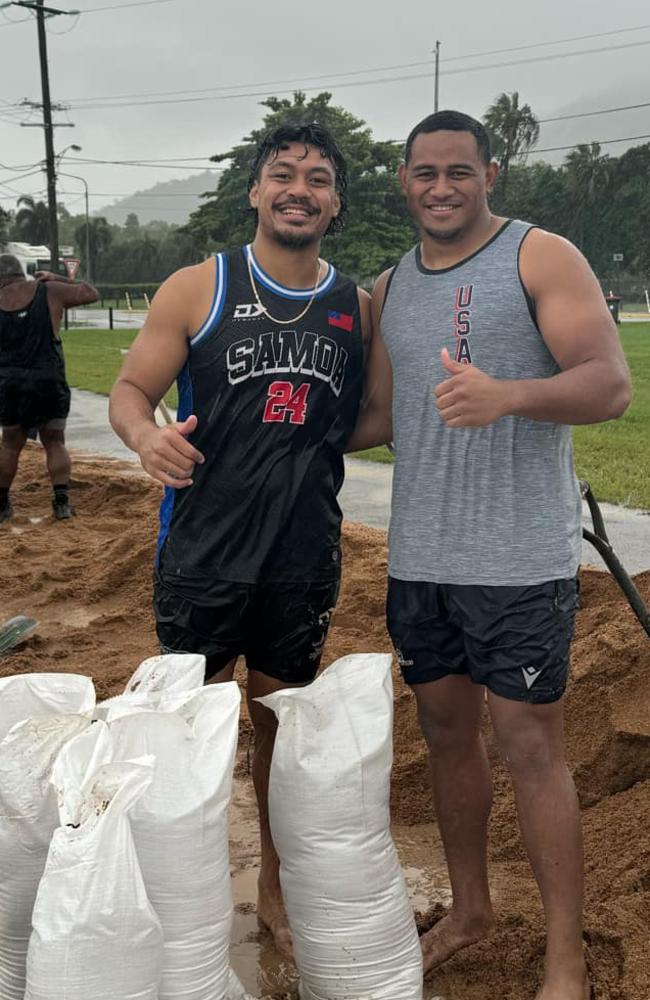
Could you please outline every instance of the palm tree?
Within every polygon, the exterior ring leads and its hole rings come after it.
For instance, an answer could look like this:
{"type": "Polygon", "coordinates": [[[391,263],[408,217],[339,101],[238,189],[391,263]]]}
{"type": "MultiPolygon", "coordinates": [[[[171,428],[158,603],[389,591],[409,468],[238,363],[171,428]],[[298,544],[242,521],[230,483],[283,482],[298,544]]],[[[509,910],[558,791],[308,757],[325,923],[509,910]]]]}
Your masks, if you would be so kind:
{"type": "MultiPolygon", "coordinates": [[[[90,219],[89,237],[90,262],[86,261],[85,249],[82,249],[80,253],[83,271],[87,274],[92,274],[96,279],[101,273],[101,259],[107,252],[113,240],[113,232],[105,217],[97,216],[90,219]]],[[[85,248],[85,244],[86,228],[84,223],[75,230],[74,239],[75,245],[81,248],[85,248]]]]}
{"type": "Polygon", "coordinates": [[[511,163],[531,149],[539,138],[539,123],[528,104],[519,107],[519,95],[516,91],[511,94],[502,93],[488,109],[484,116],[484,123],[491,135],[494,151],[500,165],[503,190],[507,188],[508,171],[511,163]]]}
{"type": "Polygon", "coordinates": [[[42,201],[36,202],[32,196],[20,196],[17,201],[18,209],[15,216],[13,231],[16,238],[22,242],[38,245],[49,245],[50,233],[49,212],[46,204],[42,201]]]}
{"type": "Polygon", "coordinates": [[[570,219],[571,237],[584,253],[585,245],[586,228],[594,211],[594,206],[606,189],[610,178],[610,158],[606,155],[601,155],[601,145],[593,141],[591,144],[580,144],[566,156],[565,165],[567,177],[568,207],[570,219]]]}

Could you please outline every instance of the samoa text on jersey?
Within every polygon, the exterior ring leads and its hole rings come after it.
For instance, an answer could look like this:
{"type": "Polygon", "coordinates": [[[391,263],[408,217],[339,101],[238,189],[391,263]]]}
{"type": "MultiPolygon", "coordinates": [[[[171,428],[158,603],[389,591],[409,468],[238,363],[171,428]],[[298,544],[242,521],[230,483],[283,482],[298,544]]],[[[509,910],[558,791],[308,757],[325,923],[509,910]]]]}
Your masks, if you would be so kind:
{"type": "Polygon", "coordinates": [[[194,470],[192,486],[182,490],[167,489],[162,506],[157,568],[164,585],[198,603],[209,603],[211,584],[223,579],[235,582],[326,580],[339,574],[341,512],[336,498],[343,479],[343,450],[355,424],[362,391],[363,343],[356,285],[329,265],[307,313],[295,322],[286,322],[300,314],[314,289],[296,290],[280,285],[258,265],[249,246],[215,257],[215,292],[208,318],[190,341],[187,362],[178,377],[179,421],[194,413],[199,422],[189,441],[205,455],[205,462],[194,470]],[[263,309],[255,300],[248,273],[248,253],[263,309]]]}

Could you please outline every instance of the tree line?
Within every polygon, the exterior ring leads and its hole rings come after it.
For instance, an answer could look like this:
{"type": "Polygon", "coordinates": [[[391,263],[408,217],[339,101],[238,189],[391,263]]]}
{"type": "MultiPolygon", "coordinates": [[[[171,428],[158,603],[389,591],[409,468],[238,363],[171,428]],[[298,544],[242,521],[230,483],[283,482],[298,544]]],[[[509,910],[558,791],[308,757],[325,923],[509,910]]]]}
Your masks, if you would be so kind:
{"type": "MultiPolygon", "coordinates": [[[[247,203],[247,182],[251,157],[262,135],[281,122],[305,123],[317,121],[331,129],[346,157],[350,176],[350,216],[344,232],[326,239],[323,254],[342,270],[366,284],[398,260],[417,238],[398,185],[397,172],[403,150],[399,144],[375,140],[367,124],[343,108],[332,104],[329,92],[309,98],[297,91],[291,99],[270,98],[261,103],[265,110],[263,122],[230,151],[212,156],[213,161],[227,163],[215,191],[205,194],[203,203],[182,227],[158,221],[140,225],[135,213],[128,216],[124,226],[110,225],[104,217],[90,218],[90,269],[96,283],[148,283],[161,281],[177,268],[200,261],[208,254],[251,240],[255,221],[247,203]]],[[[483,115],[501,171],[491,204],[495,213],[525,219],[567,237],[583,251],[603,283],[635,297],[650,283],[650,144],[633,147],[618,157],[606,155],[597,142],[575,146],[558,167],[530,157],[539,136],[539,123],[531,109],[515,92],[499,96],[483,115]]],[[[0,237],[32,243],[48,243],[49,225],[45,204],[23,196],[12,213],[0,211],[0,237]]],[[[60,244],[73,243],[85,271],[85,216],[72,215],[60,206],[60,244]]]]}

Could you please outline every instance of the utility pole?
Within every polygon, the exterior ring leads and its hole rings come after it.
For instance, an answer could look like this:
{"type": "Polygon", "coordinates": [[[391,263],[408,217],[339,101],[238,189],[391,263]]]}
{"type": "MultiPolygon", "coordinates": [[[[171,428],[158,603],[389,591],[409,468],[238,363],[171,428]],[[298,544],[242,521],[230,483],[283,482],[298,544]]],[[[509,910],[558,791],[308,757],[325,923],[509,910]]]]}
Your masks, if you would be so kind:
{"type": "Polygon", "coordinates": [[[44,0],[12,0],[1,5],[2,7],[17,6],[33,10],[36,16],[37,24],[42,95],[43,126],[45,141],[48,207],[50,227],[50,269],[58,274],[59,264],[58,219],[56,197],[56,178],[53,135],[52,108],[50,94],[45,23],[45,15],[52,16],[72,14],[78,14],[78,11],[68,11],[44,6],[44,0]]]}
{"type": "Polygon", "coordinates": [[[436,113],[439,109],[439,73],[440,51],[441,42],[437,39],[435,50],[435,74],[434,97],[434,110],[436,113]]]}
{"type": "Polygon", "coordinates": [[[36,0],[36,8],[43,107],[43,120],[46,155],[47,188],[49,216],[50,224],[50,270],[58,274],[59,263],[58,219],[56,197],[56,180],[53,136],[52,115],[47,57],[47,50],[43,0],[36,0]]]}

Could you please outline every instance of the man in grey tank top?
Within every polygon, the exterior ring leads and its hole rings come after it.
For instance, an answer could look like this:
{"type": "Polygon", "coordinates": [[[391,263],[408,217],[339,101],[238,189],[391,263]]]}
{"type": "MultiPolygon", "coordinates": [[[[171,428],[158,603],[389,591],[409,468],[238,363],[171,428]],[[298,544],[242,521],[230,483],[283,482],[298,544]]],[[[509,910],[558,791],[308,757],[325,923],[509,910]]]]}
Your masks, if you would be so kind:
{"type": "Polygon", "coordinates": [[[487,199],[499,173],[483,125],[458,112],[440,112],[425,119],[410,132],[400,178],[410,212],[420,229],[421,243],[378,279],[373,295],[374,331],[368,366],[365,409],[347,449],[352,451],[394,439],[396,452],[389,544],[388,625],[405,679],[416,695],[420,723],[430,751],[436,812],[444,844],[453,893],[452,909],[422,939],[425,972],[489,933],[494,921],[487,876],[487,827],[492,798],[491,777],[479,728],[486,696],[494,731],[514,785],[521,832],[543,901],[547,928],[545,975],[536,1000],[588,1000],[590,991],[582,945],[583,865],[577,794],[564,757],[563,706],[576,604],[581,535],[580,496],[573,468],[570,426],[620,417],[630,401],[629,374],[614,325],[596,279],[581,254],[564,239],[521,222],[492,216],[487,199]]]}

